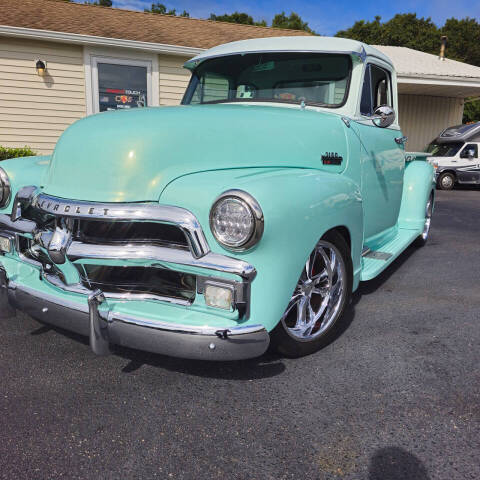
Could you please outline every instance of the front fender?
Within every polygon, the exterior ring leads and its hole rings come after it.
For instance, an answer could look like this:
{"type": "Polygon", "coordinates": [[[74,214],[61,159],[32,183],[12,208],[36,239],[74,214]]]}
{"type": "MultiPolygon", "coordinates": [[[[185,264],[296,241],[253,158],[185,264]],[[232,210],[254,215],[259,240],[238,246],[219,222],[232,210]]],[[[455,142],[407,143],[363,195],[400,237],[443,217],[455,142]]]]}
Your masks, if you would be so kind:
{"type": "Polygon", "coordinates": [[[5,170],[9,178],[11,186],[11,197],[9,202],[0,212],[11,212],[14,199],[16,194],[20,188],[27,186],[41,186],[44,174],[45,174],[50,163],[51,156],[31,156],[29,157],[20,157],[7,160],[0,162],[0,167],[5,170]]]}
{"type": "Polygon", "coordinates": [[[402,198],[398,224],[399,228],[423,231],[425,219],[425,206],[432,191],[435,195],[435,184],[434,169],[430,163],[423,161],[411,161],[406,163],[402,198]]]}
{"type": "Polygon", "coordinates": [[[270,331],[276,326],[290,299],[303,267],[314,246],[326,231],[339,226],[347,227],[350,235],[352,248],[352,260],[357,278],[359,274],[361,251],[363,239],[363,216],[361,199],[358,186],[345,176],[308,169],[282,168],[258,168],[204,172],[185,176],[170,183],[163,192],[160,199],[160,203],[180,206],[189,209],[197,217],[203,228],[211,249],[216,252],[245,260],[257,268],[258,274],[252,285],[251,312],[250,323],[261,323],[270,331]],[[209,214],[211,206],[219,194],[232,188],[244,190],[254,196],[261,206],[265,219],[264,235],[258,245],[249,251],[240,253],[228,251],[217,243],[209,228],[209,214]]]}

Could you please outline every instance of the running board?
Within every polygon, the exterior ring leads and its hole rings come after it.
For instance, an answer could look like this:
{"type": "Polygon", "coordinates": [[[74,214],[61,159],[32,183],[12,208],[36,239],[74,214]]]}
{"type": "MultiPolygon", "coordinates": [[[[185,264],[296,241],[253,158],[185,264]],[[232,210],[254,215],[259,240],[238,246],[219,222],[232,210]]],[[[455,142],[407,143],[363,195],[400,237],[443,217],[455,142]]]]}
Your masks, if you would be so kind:
{"type": "Polygon", "coordinates": [[[374,259],[387,261],[392,255],[393,254],[381,251],[377,251],[369,250],[362,256],[365,258],[372,258],[374,259]]]}
{"type": "Polygon", "coordinates": [[[380,246],[380,250],[372,250],[366,247],[362,252],[362,269],[360,278],[362,282],[373,279],[386,269],[415,239],[419,236],[420,232],[413,230],[399,229],[397,235],[388,242],[380,246]]]}

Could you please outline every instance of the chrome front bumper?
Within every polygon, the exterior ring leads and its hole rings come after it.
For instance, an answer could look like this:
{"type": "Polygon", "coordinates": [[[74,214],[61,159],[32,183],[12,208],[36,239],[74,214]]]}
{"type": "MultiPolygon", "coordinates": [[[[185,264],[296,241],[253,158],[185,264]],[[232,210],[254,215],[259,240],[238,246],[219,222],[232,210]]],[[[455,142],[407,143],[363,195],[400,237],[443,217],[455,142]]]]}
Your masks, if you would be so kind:
{"type": "Polygon", "coordinates": [[[55,296],[47,296],[25,286],[17,285],[14,281],[10,282],[4,269],[0,267],[0,318],[15,315],[15,310],[19,310],[42,322],[81,334],[89,337],[92,350],[98,355],[107,355],[110,350],[110,343],[137,349],[181,358],[218,361],[239,360],[261,356],[269,347],[269,334],[262,325],[239,326],[222,329],[210,327],[196,327],[153,321],[119,313],[101,307],[105,300],[101,292],[95,292],[90,295],[87,304],[73,302],[63,303],[55,296]]]}
{"type": "MultiPolygon", "coordinates": [[[[37,320],[88,336],[93,351],[98,354],[107,354],[111,343],[157,353],[184,358],[214,360],[239,360],[263,355],[269,344],[269,334],[262,325],[247,325],[250,313],[250,287],[256,275],[255,267],[244,261],[212,252],[197,220],[189,211],[176,207],[153,204],[102,204],[59,199],[40,193],[36,187],[25,187],[17,193],[11,214],[0,214],[0,233],[10,238],[13,246],[9,261],[14,260],[27,265],[37,275],[36,280],[25,280],[12,272],[0,255],[0,317],[13,315],[16,309],[25,312],[37,320]],[[196,297],[203,298],[206,282],[214,280],[232,289],[234,300],[231,313],[238,313],[237,325],[217,317],[209,326],[191,326],[189,320],[199,323],[205,318],[205,308],[200,300],[198,305],[191,305],[189,301],[149,294],[133,294],[96,291],[80,282],[73,262],[84,260],[102,262],[134,261],[139,260],[159,267],[175,269],[179,267],[196,275],[197,280],[196,297]],[[73,238],[70,222],[78,219],[138,222],[146,221],[176,225],[184,232],[189,249],[126,243],[118,245],[84,243],[73,238]],[[115,302],[126,304],[131,300],[157,302],[159,310],[166,305],[188,308],[192,307],[190,318],[184,322],[169,321],[169,315],[143,318],[144,312],[133,315],[115,302]],[[49,233],[23,214],[31,207],[56,218],[56,230],[49,233]],[[35,261],[23,255],[19,242],[20,238],[32,239],[50,259],[48,263],[35,261]],[[195,319],[195,311],[203,311],[204,317],[195,319]]],[[[210,313],[215,317],[215,308],[210,313]]]]}

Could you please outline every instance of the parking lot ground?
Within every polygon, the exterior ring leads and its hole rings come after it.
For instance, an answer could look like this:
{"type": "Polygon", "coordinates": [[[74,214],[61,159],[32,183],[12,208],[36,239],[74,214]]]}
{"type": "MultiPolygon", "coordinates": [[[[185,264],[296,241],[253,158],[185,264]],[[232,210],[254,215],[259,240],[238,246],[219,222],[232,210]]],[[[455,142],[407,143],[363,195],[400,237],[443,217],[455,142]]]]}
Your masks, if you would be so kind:
{"type": "Polygon", "coordinates": [[[295,361],[271,355],[250,361],[220,364],[185,361],[118,348],[107,358],[94,357],[85,338],[42,326],[24,315],[0,321],[0,478],[9,479],[268,479],[456,480],[480,478],[480,189],[465,189],[438,193],[430,241],[425,248],[407,250],[381,278],[361,285],[347,313],[345,328],[337,340],[317,354],[295,361]]]}

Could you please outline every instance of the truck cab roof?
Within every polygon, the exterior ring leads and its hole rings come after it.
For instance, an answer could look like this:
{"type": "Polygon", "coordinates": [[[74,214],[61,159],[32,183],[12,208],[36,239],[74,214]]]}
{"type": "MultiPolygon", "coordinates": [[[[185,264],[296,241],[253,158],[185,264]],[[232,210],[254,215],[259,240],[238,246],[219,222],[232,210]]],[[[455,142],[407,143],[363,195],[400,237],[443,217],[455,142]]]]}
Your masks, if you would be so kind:
{"type": "Polygon", "coordinates": [[[192,69],[207,59],[228,55],[232,55],[246,53],[269,52],[307,52],[330,53],[342,53],[359,56],[363,61],[367,56],[378,58],[391,66],[392,70],[394,69],[392,61],[383,53],[377,49],[371,46],[359,41],[341,38],[317,36],[297,36],[282,37],[261,38],[245,40],[227,43],[207,50],[185,63],[185,68],[192,69]]]}

